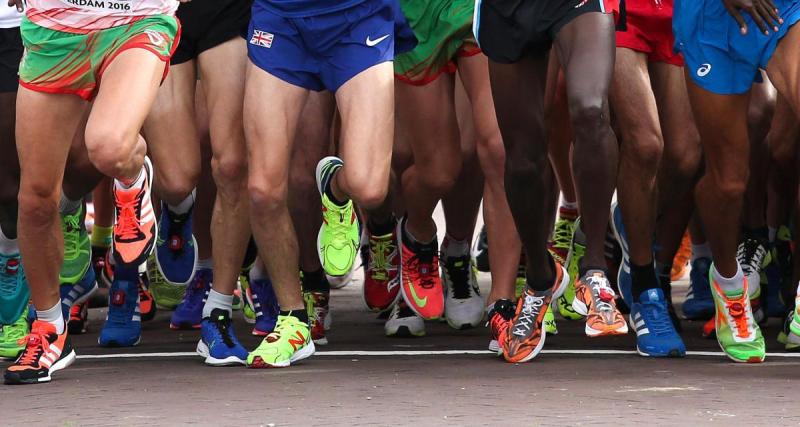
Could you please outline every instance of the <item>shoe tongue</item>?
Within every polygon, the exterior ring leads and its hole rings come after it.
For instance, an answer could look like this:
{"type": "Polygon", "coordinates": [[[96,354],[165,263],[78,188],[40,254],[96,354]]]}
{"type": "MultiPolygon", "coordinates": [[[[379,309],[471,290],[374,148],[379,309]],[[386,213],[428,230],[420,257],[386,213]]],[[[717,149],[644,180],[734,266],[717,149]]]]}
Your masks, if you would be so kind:
{"type": "Polygon", "coordinates": [[[657,289],[649,289],[645,291],[640,299],[651,302],[656,302],[661,301],[661,297],[657,289]]]}
{"type": "Polygon", "coordinates": [[[228,312],[226,310],[218,308],[216,308],[212,310],[210,314],[210,318],[215,320],[218,321],[224,321],[229,320],[230,317],[228,312]]]}

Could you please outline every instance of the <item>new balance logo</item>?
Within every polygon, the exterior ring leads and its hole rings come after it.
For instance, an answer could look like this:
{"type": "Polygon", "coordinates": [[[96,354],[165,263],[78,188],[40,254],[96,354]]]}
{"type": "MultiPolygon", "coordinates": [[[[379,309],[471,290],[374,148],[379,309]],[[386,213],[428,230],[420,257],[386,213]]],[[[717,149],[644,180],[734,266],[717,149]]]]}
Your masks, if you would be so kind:
{"type": "Polygon", "coordinates": [[[289,338],[288,340],[289,344],[293,346],[294,351],[296,351],[305,344],[306,341],[301,332],[297,331],[295,335],[299,338],[297,339],[293,338],[289,338]]]}
{"type": "Polygon", "coordinates": [[[272,43],[274,39],[274,34],[260,30],[254,29],[253,34],[249,42],[251,44],[267,48],[271,48],[272,43]]]}

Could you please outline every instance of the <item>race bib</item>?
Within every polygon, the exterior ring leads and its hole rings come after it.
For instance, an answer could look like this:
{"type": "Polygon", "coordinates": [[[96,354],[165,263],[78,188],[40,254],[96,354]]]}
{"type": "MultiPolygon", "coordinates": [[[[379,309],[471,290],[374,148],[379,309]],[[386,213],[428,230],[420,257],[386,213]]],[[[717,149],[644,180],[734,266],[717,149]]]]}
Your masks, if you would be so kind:
{"type": "Polygon", "coordinates": [[[119,15],[132,14],[133,10],[133,0],[60,0],[71,7],[76,7],[82,10],[99,15],[119,15]]]}

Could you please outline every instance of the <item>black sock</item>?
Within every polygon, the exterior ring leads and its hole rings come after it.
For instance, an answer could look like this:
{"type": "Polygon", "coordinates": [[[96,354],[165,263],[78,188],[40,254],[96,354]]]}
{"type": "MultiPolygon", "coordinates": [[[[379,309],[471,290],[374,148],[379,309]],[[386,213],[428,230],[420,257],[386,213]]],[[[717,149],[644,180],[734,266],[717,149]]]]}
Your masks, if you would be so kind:
{"type": "Polygon", "coordinates": [[[763,227],[749,228],[745,227],[743,231],[744,237],[750,237],[759,240],[763,244],[768,243],[769,239],[769,232],[768,227],[764,226],[763,227]]]}
{"type": "Polygon", "coordinates": [[[526,280],[527,286],[531,289],[535,291],[545,291],[549,289],[553,288],[555,280],[556,274],[553,268],[554,264],[550,260],[547,272],[548,274],[546,278],[542,279],[532,279],[529,274],[526,280]]]}
{"type": "Polygon", "coordinates": [[[434,252],[438,251],[438,244],[436,234],[431,242],[423,242],[419,241],[413,236],[409,233],[406,226],[407,224],[406,220],[404,220],[401,227],[402,239],[405,244],[411,247],[414,252],[418,253],[421,251],[425,251],[433,248],[434,252]]]}
{"type": "Polygon", "coordinates": [[[632,284],[632,292],[634,301],[638,301],[641,294],[650,289],[654,289],[659,287],[655,269],[652,262],[645,265],[638,265],[631,263],[630,268],[632,284]]]}
{"type": "Polygon", "coordinates": [[[292,310],[286,311],[282,310],[278,313],[282,316],[291,316],[295,317],[302,322],[307,324],[309,323],[308,314],[305,309],[298,309],[296,310],[292,310]]]}
{"type": "Polygon", "coordinates": [[[330,285],[322,269],[321,268],[316,271],[311,272],[303,271],[302,281],[301,279],[302,287],[303,292],[330,292],[330,285]]]}
{"type": "Polygon", "coordinates": [[[384,223],[379,223],[375,222],[372,218],[368,219],[367,223],[367,227],[371,235],[382,236],[392,233],[396,226],[396,219],[392,215],[389,220],[384,223]]]}
{"type": "Polygon", "coordinates": [[[332,185],[335,174],[339,171],[340,167],[332,173],[326,183],[324,191],[325,193],[332,202],[338,206],[343,206],[347,204],[347,201],[341,201],[336,198],[332,190],[332,185]]]}

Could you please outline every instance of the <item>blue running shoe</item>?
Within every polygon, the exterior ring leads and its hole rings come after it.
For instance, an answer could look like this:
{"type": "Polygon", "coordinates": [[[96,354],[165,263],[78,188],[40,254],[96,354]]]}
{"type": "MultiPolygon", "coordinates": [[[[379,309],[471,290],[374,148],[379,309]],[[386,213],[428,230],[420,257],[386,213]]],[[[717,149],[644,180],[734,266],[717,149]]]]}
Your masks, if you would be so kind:
{"type": "MultiPolygon", "coordinates": [[[[30,297],[29,288],[25,276],[23,267],[18,253],[16,254],[6,255],[0,254],[0,324],[6,325],[10,325],[15,323],[25,311],[30,297]]],[[[35,310],[30,310],[29,313],[35,313],[35,310]]]]}
{"type": "Polygon", "coordinates": [[[183,298],[181,302],[176,308],[171,317],[170,328],[175,330],[186,329],[200,329],[202,321],[202,310],[213,281],[213,273],[211,269],[200,269],[196,273],[191,283],[187,287],[183,298]]]}
{"type": "Polygon", "coordinates": [[[118,267],[115,273],[115,277],[109,290],[109,297],[108,312],[105,323],[102,328],[98,340],[98,345],[105,347],[128,347],[137,345],[141,338],[141,316],[139,306],[138,276],[135,269],[131,272],[124,272],[118,267]]]}
{"type": "Polygon", "coordinates": [[[225,310],[217,308],[212,310],[210,317],[202,319],[201,337],[196,350],[198,354],[205,358],[205,364],[213,366],[245,365],[248,356],[248,352],[239,342],[234,334],[233,325],[229,313],[225,310]]]}
{"type": "Polygon", "coordinates": [[[80,304],[88,300],[98,287],[96,279],[96,274],[94,268],[89,268],[78,282],[74,284],[67,284],[65,283],[60,285],[60,292],[62,312],[64,319],[70,319],[70,309],[75,305],[80,304]]]}
{"type": "Polygon", "coordinates": [[[621,210],[616,202],[611,205],[610,224],[615,237],[620,247],[622,254],[622,258],[617,275],[617,285],[624,301],[629,307],[633,304],[632,287],[632,280],[630,270],[629,247],[622,217],[621,210]]]}
{"type": "Polygon", "coordinates": [[[176,285],[187,285],[192,279],[194,274],[198,256],[196,248],[197,244],[192,232],[192,210],[180,215],[170,212],[166,204],[162,202],[161,207],[161,216],[159,222],[159,227],[155,250],[157,267],[167,282],[176,285]]]}
{"type": "Polygon", "coordinates": [[[696,258],[691,265],[690,282],[687,295],[682,307],[682,310],[685,318],[691,320],[707,320],[713,318],[715,311],[715,306],[711,291],[709,279],[709,273],[712,262],[710,258],[696,258]]]}
{"type": "Polygon", "coordinates": [[[762,272],[761,282],[766,284],[765,312],[767,317],[772,317],[785,318],[787,309],[782,300],[781,294],[782,280],[781,271],[780,267],[776,261],[777,257],[777,253],[773,250],[772,262],[766,266],[762,272]]]}
{"type": "Polygon", "coordinates": [[[641,356],[656,357],[684,357],[686,352],[684,344],[675,329],[669,314],[665,297],[661,289],[656,288],[647,290],[640,295],[639,301],[632,304],[630,318],[637,335],[637,351],[641,356]]]}
{"type": "Polygon", "coordinates": [[[256,316],[256,320],[252,335],[265,336],[271,333],[275,328],[279,312],[279,308],[276,296],[273,289],[270,279],[259,279],[250,281],[250,288],[251,298],[256,316]]]}

